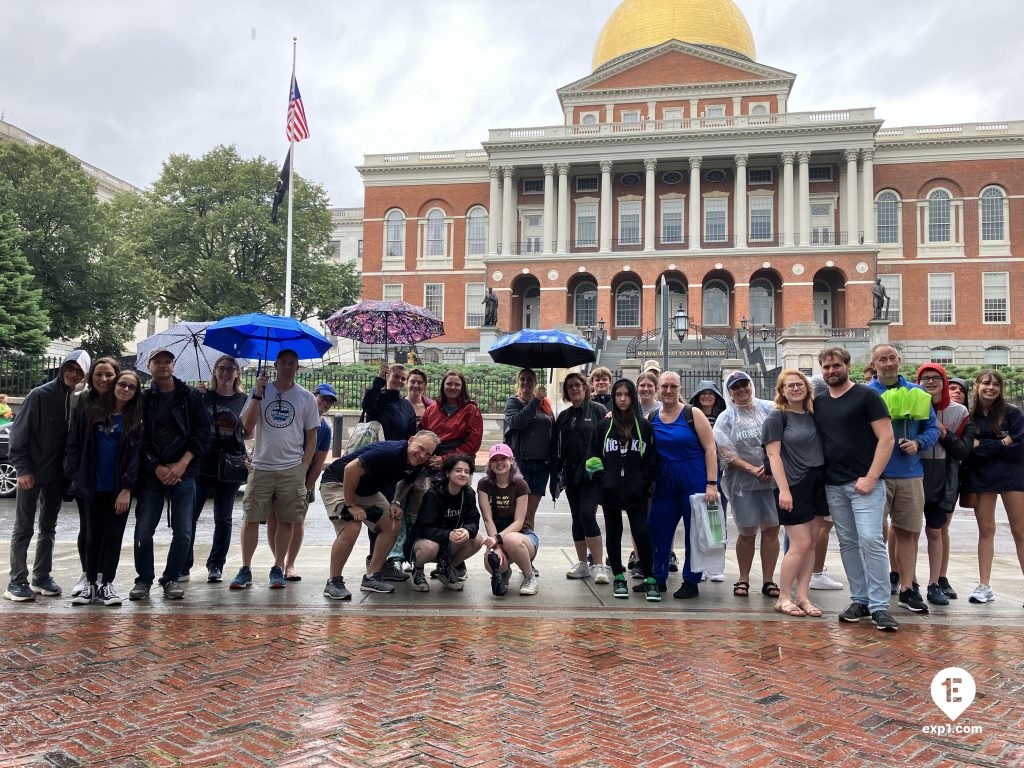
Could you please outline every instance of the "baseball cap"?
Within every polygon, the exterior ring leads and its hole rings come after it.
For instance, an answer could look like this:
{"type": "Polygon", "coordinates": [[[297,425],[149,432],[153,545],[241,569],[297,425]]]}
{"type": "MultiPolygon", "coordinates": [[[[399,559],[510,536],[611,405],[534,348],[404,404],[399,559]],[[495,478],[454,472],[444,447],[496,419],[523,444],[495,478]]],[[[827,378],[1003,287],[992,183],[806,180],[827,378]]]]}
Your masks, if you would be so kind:
{"type": "Polygon", "coordinates": [[[175,354],[169,349],[165,347],[158,347],[158,348],[151,350],[147,358],[147,363],[153,360],[157,356],[165,353],[171,356],[172,360],[175,359],[175,354]]]}
{"type": "Polygon", "coordinates": [[[512,449],[507,444],[499,443],[491,447],[488,454],[488,461],[498,456],[505,457],[512,460],[514,456],[512,449]]]}
{"type": "Polygon", "coordinates": [[[737,383],[744,382],[752,382],[751,377],[746,372],[739,370],[740,371],[735,371],[728,376],[726,383],[726,387],[731,390],[737,383]]]}
{"type": "Polygon", "coordinates": [[[314,389],[314,394],[319,396],[333,398],[336,402],[338,398],[335,388],[330,383],[321,383],[314,389]]]}

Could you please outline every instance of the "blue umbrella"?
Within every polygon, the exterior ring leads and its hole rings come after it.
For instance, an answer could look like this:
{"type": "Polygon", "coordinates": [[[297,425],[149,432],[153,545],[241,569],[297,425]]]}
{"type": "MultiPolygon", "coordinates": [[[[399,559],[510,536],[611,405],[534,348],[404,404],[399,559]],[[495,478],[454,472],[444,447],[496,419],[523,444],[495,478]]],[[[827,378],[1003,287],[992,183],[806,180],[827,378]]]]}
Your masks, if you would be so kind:
{"type": "Polygon", "coordinates": [[[502,337],[487,351],[495,362],[523,367],[546,368],[567,368],[595,361],[597,357],[592,346],[582,337],[559,330],[525,329],[502,337]]]}
{"type": "Polygon", "coordinates": [[[293,350],[301,360],[320,358],[331,348],[332,343],[312,327],[292,318],[255,313],[223,318],[207,328],[205,336],[206,345],[238,357],[255,358],[262,360],[273,360],[283,348],[293,350]]]}
{"type": "MultiPolygon", "coordinates": [[[[209,380],[212,375],[212,367],[216,360],[223,352],[205,345],[204,332],[213,323],[207,322],[182,322],[137,343],[136,370],[145,371],[147,366],[149,353],[154,349],[165,348],[171,351],[175,357],[175,375],[182,380],[195,382],[209,380]]],[[[246,359],[239,359],[238,364],[243,367],[249,363],[246,359]]]]}

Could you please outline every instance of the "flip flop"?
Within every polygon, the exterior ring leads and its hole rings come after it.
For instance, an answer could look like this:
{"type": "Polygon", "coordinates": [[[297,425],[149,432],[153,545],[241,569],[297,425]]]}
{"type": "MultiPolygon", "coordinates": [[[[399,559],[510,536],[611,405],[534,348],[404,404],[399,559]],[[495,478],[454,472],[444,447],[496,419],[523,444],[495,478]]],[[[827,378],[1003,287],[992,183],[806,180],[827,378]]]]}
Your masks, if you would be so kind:
{"type": "Polygon", "coordinates": [[[807,615],[803,609],[794,603],[786,601],[788,602],[774,605],[774,610],[785,615],[795,617],[802,617],[807,615]]]}
{"type": "Polygon", "coordinates": [[[780,587],[775,583],[770,581],[764,584],[761,589],[761,593],[766,597],[778,598],[780,595],[780,587]]]}
{"type": "Polygon", "coordinates": [[[813,604],[808,600],[804,600],[797,604],[807,617],[821,617],[823,614],[822,610],[813,604]]]}
{"type": "Polygon", "coordinates": [[[286,581],[297,582],[301,581],[302,577],[296,573],[291,575],[286,575],[285,578],[286,581]]]}
{"type": "Polygon", "coordinates": [[[745,581],[737,581],[733,587],[733,592],[734,596],[747,597],[749,596],[749,583],[745,581]]]}

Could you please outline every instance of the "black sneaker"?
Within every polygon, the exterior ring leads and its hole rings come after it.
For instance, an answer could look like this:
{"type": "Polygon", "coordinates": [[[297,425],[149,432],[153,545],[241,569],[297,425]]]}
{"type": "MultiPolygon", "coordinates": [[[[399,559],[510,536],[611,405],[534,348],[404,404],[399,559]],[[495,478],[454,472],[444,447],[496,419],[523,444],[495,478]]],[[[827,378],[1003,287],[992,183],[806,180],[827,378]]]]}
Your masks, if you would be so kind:
{"type": "Polygon", "coordinates": [[[670,553],[669,568],[669,572],[679,572],[679,566],[678,559],[674,551],[670,553]]]}
{"type": "Polygon", "coordinates": [[[362,578],[360,586],[360,590],[364,592],[381,593],[386,594],[395,592],[395,587],[389,583],[381,579],[378,574],[365,574],[362,578]]]}
{"type": "Polygon", "coordinates": [[[850,606],[838,615],[839,622],[856,623],[864,619],[870,618],[871,614],[866,605],[854,602],[849,605],[850,606]]]}
{"type": "Polygon", "coordinates": [[[899,594],[899,590],[900,580],[899,573],[891,571],[889,579],[890,581],[890,596],[899,594]]]}
{"type": "Polygon", "coordinates": [[[630,579],[636,579],[641,580],[646,579],[641,567],[638,565],[630,570],[630,579]]]}
{"type": "Polygon", "coordinates": [[[615,577],[613,584],[613,597],[621,599],[629,599],[629,590],[624,575],[620,574],[615,577]]]}
{"type": "Polygon", "coordinates": [[[902,607],[913,612],[927,614],[929,611],[927,606],[921,598],[920,594],[911,588],[903,591],[899,593],[899,597],[898,604],[902,607]]]}
{"type": "Polygon", "coordinates": [[[947,577],[939,577],[937,584],[947,598],[951,600],[959,598],[956,592],[950,584],[947,577]]]}
{"type": "Polygon", "coordinates": [[[879,631],[894,632],[898,631],[899,625],[897,621],[892,617],[888,611],[884,610],[878,610],[871,614],[871,619],[873,624],[879,631]]]}
{"type": "Polygon", "coordinates": [[[91,605],[96,594],[95,586],[90,583],[88,583],[83,586],[78,595],[74,596],[71,601],[72,605],[91,605]]]}
{"type": "Polygon", "coordinates": [[[667,582],[662,581],[658,581],[656,582],[659,592],[664,593],[668,592],[667,582]]]}
{"type": "Polygon", "coordinates": [[[639,563],[637,554],[635,551],[631,551],[628,559],[627,566],[627,570],[631,571],[638,567],[639,563]]]}
{"type": "Polygon", "coordinates": [[[40,579],[34,579],[31,583],[30,587],[33,593],[45,596],[60,596],[62,593],[62,589],[54,580],[50,575],[40,579]]]}
{"type": "Polygon", "coordinates": [[[431,577],[438,579],[445,583],[455,580],[452,568],[450,555],[445,554],[439,554],[437,561],[437,568],[431,573],[431,577]]]}
{"type": "Polygon", "coordinates": [[[379,575],[384,581],[403,582],[408,580],[410,576],[402,570],[400,561],[391,559],[384,563],[379,575]]]}
{"type": "Polygon", "coordinates": [[[6,591],[3,595],[5,599],[16,602],[28,602],[35,601],[35,594],[31,589],[27,582],[10,582],[6,591]]]}
{"type": "Polygon", "coordinates": [[[588,549],[587,556],[587,564],[592,567],[594,564],[594,560],[592,552],[591,553],[588,549]]]}
{"type": "Polygon", "coordinates": [[[465,581],[468,577],[468,569],[465,563],[461,563],[457,566],[455,566],[452,573],[455,580],[461,581],[465,581]]]}
{"type": "Polygon", "coordinates": [[[661,602],[661,594],[655,581],[652,577],[645,580],[646,588],[646,600],[649,602],[661,602]]]}
{"type": "Polygon", "coordinates": [[[488,565],[491,570],[491,587],[493,596],[504,596],[507,592],[507,585],[502,578],[500,571],[500,556],[496,553],[492,551],[486,555],[488,565]]]}
{"type": "Polygon", "coordinates": [[[129,601],[137,601],[149,599],[151,587],[151,584],[143,581],[136,581],[129,593],[129,601]]]}
{"type": "Polygon", "coordinates": [[[323,593],[325,597],[334,600],[347,601],[352,599],[352,594],[346,587],[343,577],[332,577],[327,581],[325,589],[323,593]]]}
{"type": "Polygon", "coordinates": [[[684,581],[676,592],[673,593],[673,597],[677,599],[690,599],[699,597],[699,588],[698,584],[684,581]]]}
{"type": "Polygon", "coordinates": [[[928,602],[938,605],[949,605],[949,600],[938,584],[930,584],[927,588],[927,598],[928,602]]]}

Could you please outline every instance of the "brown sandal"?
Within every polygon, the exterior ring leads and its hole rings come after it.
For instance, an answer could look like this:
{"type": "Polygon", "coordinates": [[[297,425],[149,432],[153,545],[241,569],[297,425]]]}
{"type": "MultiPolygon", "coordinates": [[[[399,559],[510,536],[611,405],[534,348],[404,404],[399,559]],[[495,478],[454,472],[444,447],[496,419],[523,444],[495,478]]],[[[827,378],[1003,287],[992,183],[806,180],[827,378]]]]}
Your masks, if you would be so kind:
{"type": "Polygon", "coordinates": [[[761,589],[762,594],[766,597],[778,598],[780,595],[780,587],[775,583],[770,581],[764,584],[761,589]]]}
{"type": "Polygon", "coordinates": [[[733,591],[734,596],[749,597],[749,590],[750,586],[748,582],[744,581],[739,581],[734,584],[733,591]]]}

